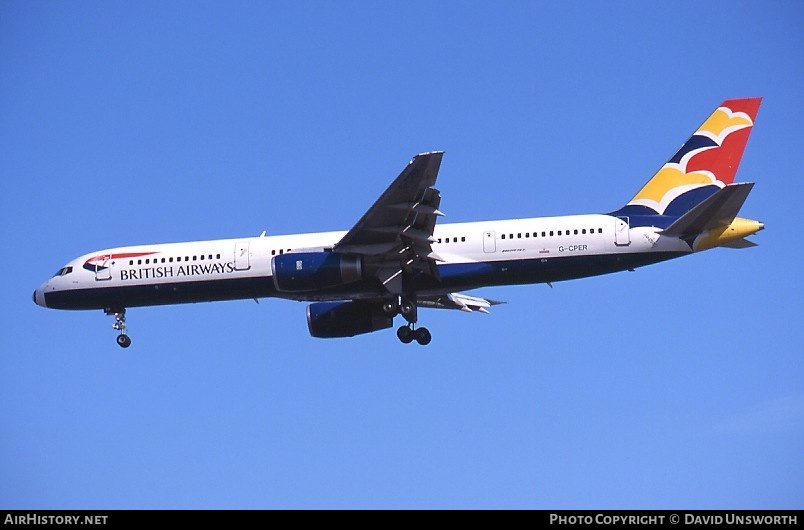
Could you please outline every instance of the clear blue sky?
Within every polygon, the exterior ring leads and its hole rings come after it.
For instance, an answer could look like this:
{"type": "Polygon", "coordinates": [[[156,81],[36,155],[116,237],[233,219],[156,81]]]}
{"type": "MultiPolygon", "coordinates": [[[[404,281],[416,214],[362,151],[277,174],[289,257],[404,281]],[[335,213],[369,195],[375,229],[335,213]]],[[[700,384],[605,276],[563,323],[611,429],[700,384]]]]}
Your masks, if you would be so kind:
{"type": "Polygon", "coordinates": [[[800,219],[804,9],[801,2],[179,2],[5,1],[0,4],[0,171],[4,293],[0,313],[0,507],[21,508],[804,508],[804,390],[800,219]],[[131,309],[128,318],[133,348],[119,349],[110,318],[99,312],[60,312],[34,306],[30,292],[68,260],[96,249],[137,244],[350,228],[417,151],[446,150],[438,184],[448,221],[603,212],[622,206],[721,101],[744,96],[765,97],[737,179],[757,183],[742,212],[767,224],[753,250],[719,249],[628,273],[556,284],[484,289],[475,293],[509,302],[487,315],[425,310],[420,317],[435,335],[429,348],[400,344],[390,330],[343,341],[308,337],[303,303],[268,300],[131,309]]]}

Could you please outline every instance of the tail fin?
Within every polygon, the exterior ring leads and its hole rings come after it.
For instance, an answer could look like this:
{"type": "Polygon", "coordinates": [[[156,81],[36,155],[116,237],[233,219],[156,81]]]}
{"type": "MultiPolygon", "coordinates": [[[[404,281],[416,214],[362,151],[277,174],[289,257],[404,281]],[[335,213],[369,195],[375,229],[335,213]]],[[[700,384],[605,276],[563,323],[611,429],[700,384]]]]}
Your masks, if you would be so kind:
{"type": "Polygon", "coordinates": [[[679,216],[683,215],[727,185],[732,184],[760,105],[762,98],[745,98],[724,101],[693,134],[678,151],[618,213],[629,215],[656,215],[679,216]]]}

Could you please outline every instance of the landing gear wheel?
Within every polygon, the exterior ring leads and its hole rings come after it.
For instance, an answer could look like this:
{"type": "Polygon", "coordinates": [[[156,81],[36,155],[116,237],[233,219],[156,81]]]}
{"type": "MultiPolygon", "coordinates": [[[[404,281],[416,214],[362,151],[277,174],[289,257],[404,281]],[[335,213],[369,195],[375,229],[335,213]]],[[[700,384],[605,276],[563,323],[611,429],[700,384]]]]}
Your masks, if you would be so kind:
{"type": "Polygon", "coordinates": [[[415,339],[420,345],[424,346],[430,343],[432,339],[431,334],[427,328],[421,327],[414,331],[413,334],[415,339]]]}
{"type": "Polygon", "coordinates": [[[128,348],[131,344],[131,340],[129,336],[127,335],[122,334],[117,336],[117,344],[123,348],[128,348]]]}
{"type": "Polygon", "coordinates": [[[403,325],[397,329],[397,336],[402,343],[408,344],[414,340],[414,332],[407,325],[403,325]]]}

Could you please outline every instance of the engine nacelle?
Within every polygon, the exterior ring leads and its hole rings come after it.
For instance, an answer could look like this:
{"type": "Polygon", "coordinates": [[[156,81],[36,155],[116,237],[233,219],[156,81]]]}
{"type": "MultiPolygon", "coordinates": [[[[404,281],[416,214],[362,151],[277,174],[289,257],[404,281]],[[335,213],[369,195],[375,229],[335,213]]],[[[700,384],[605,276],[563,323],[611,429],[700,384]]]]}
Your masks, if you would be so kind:
{"type": "Polygon", "coordinates": [[[278,291],[289,292],[301,292],[310,291],[352,283],[363,279],[361,258],[354,256],[350,256],[328,252],[285,253],[272,258],[272,272],[274,284],[278,291]]]}
{"type": "Polygon", "coordinates": [[[361,301],[332,302],[323,302],[310,304],[307,309],[308,328],[311,336],[319,338],[326,338],[349,337],[389,328],[393,322],[392,317],[383,312],[379,304],[361,301]]]}

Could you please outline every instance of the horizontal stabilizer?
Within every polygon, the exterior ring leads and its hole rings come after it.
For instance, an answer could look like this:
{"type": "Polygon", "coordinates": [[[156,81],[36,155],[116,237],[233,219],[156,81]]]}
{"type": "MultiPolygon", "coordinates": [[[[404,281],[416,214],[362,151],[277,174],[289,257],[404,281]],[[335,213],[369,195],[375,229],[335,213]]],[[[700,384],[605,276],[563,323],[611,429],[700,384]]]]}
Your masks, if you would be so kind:
{"type": "Polygon", "coordinates": [[[719,245],[727,248],[739,249],[748,248],[759,246],[757,244],[744,238],[737,240],[727,243],[719,245]]]}
{"type": "Polygon", "coordinates": [[[740,183],[730,185],[721,189],[683,215],[662,232],[663,235],[683,238],[688,236],[695,235],[714,228],[726,227],[734,220],[754,185],[753,183],[740,183]]]}

